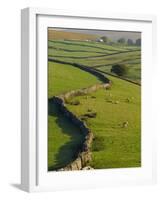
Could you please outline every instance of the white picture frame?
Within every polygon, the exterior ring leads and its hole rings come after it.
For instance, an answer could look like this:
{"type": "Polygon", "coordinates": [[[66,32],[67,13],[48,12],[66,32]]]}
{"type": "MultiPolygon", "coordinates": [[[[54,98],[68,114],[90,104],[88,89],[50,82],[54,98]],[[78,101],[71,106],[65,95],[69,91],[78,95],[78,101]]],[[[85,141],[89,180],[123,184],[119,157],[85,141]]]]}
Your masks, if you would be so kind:
{"type": "Polygon", "coordinates": [[[123,184],[127,185],[148,184],[156,183],[156,170],[155,133],[151,132],[154,122],[151,115],[152,104],[150,96],[147,89],[152,89],[150,84],[148,85],[151,72],[149,69],[152,63],[155,69],[156,27],[156,20],[155,16],[149,15],[118,14],[98,12],[70,11],[36,8],[26,8],[22,10],[21,23],[21,45],[22,49],[21,60],[21,64],[22,68],[21,73],[21,132],[22,136],[21,143],[21,188],[26,191],[32,192],[37,191],[50,191],[68,189],[91,188],[104,187],[123,184]],[[142,88],[143,98],[142,111],[143,135],[143,155],[144,165],[139,169],[114,169],[86,171],[82,172],[78,171],[72,172],[66,172],[48,173],[45,167],[47,142],[47,118],[46,114],[47,104],[45,94],[47,95],[47,52],[47,47],[45,38],[47,33],[47,27],[57,26],[62,27],[83,28],[94,28],[99,29],[104,27],[107,21],[108,21],[110,27],[117,26],[116,30],[122,30],[122,27],[127,30],[141,30],[145,39],[143,43],[142,60],[142,64],[148,66],[142,71],[144,84],[142,88]],[[82,24],[86,21],[86,25],[82,24]]]}

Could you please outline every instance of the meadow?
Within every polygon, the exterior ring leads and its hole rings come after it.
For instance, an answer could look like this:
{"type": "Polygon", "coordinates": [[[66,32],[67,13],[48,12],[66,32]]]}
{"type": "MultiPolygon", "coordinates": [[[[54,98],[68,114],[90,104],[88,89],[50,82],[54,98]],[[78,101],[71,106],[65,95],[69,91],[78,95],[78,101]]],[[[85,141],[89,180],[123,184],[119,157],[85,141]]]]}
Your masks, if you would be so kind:
{"type": "Polygon", "coordinates": [[[67,108],[80,118],[91,112],[97,113],[93,118],[87,117],[83,118],[94,134],[94,140],[91,147],[92,159],[89,165],[95,169],[131,167],[141,167],[141,86],[137,84],[141,84],[141,47],[125,45],[111,45],[93,41],[94,37],[89,37],[90,35],[72,34],[76,39],[73,39],[69,33],[65,33],[65,39],[61,39],[63,34],[60,32],[54,39],[54,35],[50,31],[50,36],[48,42],[48,58],[54,61],[48,61],[48,167],[49,171],[60,169],[76,159],[78,153],[84,141],[84,137],[80,132],[79,128],[75,126],[72,122],[63,115],[56,104],[52,101],[52,97],[70,91],[88,87],[102,82],[97,77],[74,66],[75,63],[98,70],[111,80],[111,89],[101,89],[95,92],[86,95],[75,97],[72,100],[80,103],[75,105],[67,102],[67,108]],[[111,72],[112,64],[127,64],[129,69],[127,74],[120,78],[111,72]],[[64,61],[70,64],[60,64],[64,61]],[[124,124],[126,121],[128,125],[125,128],[124,124]],[[126,81],[127,79],[133,82],[126,81]]]}
{"type": "Polygon", "coordinates": [[[65,65],[52,62],[49,62],[48,65],[48,118],[48,166],[49,170],[57,169],[64,166],[75,159],[77,151],[84,140],[84,138],[77,127],[73,125],[70,121],[63,116],[55,104],[51,100],[52,97],[68,91],[78,89],[92,85],[100,82],[96,77],[91,75],[88,73],[81,70],[70,65],[65,65]]]}
{"type": "Polygon", "coordinates": [[[48,54],[49,58],[53,58],[59,61],[65,61],[71,63],[76,63],[84,65],[89,67],[93,67],[107,73],[112,74],[111,69],[112,65],[115,64],[125,64],[129,67],[128,73],[123,77],[138,83],[140,83],[141,77],[141,51],[140,47],[129,46],[125,45],[120,46],[104,44],[92,41],[85,41],[65,40],[49,40],[48,44],[49,46],[49,50],[48,54]]]}
{"type": "Polygon", "coordinates": [[[76,97],[75,99],[80,102],[80,106],[68,105],[68,108],[79,117],[87,114],[85,113],[93,112],[97,113],[96,118],[87,118],[85,119],[89,127],[94,134],[95,138],[92,144],[92,161],[89,165],[96,169],[130,167],[136,167],[140,166],[141,162],[141,157],[140,153],[141,149],[141,143],[140,139],[141,135],[140,114],[140,86],[112,77],[108,76],[112,82],[112,88],[108,90],[102,89],[90,94],[91,95],[76,97]],[[128,121],[128,127],[123,127],[123,123],[128,121]]]}

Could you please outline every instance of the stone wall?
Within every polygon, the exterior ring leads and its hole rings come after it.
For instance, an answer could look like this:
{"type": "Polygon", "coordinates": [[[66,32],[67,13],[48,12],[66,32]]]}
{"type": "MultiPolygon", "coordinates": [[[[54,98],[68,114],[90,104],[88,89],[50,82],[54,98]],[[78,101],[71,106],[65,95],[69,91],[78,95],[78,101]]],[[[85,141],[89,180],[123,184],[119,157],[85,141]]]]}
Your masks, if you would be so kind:
{"type": "Polygon", "coordinates": [[[102,88],[107,89],[111,87],[111,83],[109,79],[105,76],[96,70],[86,66],[75,63],[71,63],[63,61],[60,61],[53,58],[50,58],[47,60],[52,61],[64,64],[69,64],[79,68],[95,76],[103,82],[103,84],[96,84],[87,88],[86,88],[75,90],[70,91],[62,94],[58,96],[53,96],[53,101],[58,105],[60,110],[66,117],[72,121],[72,123],[76,125],[80,129],[82,134],[84,135],[85,139],[81,149],[80,150],[76,159],[63,168],[59,169],[58,171],[78,170],[82,170],[91,160],[92,159],[90,149],[94,136],[90,129],[88,127],[86,123],[80,119],[66,107],[66,102],[70,99],[77,96],[86,95],[95,91],[102,88]]]}
{"type": "Polygon", "coordinates": [[[80,119],[66,107],[66,101],[70,98],[72,98],[76,96],[85,95],[87,94],[95,91],[102,88],[109,88],[110,86],[109,82],[104,84],[97,84],[90,87],[73,91],[68,92],[60,95],[61,96],[54,96],[53,98],[54,104],[55,102],[58,106],[60,110],[67,118],[71,120],[72,123],[76,125],[80,129],[82,134],[84,135],[85,139],[84,143],[83,143],[82,147],[78,153],[78,155],[76,159],[65,167],[58,170],[59,171],[78,170],[80,170],[86,166],[92,158],[91,159],[91,154],[90,149],[94,136],[90,129],[88,127],[86,123],[80,119]]]}
{"type": "Polygon", "coordinates": [[[82,134],[84,135],[85,139],[84,143],[83,143],[82,147],[78,153],[77,159],[72,162],[65,167],[60,169],[59,170],[59,171],[76,170],[81,170],[91,159],[91,155],[90,148],[93,138],[93,134],[89,128],[88,127],[86,123],[81,120],[75,115],[71,112],[69,111],[65,105],[65,101],[61,98],[63,97],[53,97],[53,101],[59,106],[59,108],[64,115],[69,119],[71,120],[73,124],[75,124],[80,129],[82,134]]]}
{"type": "Polygon", "coordinates": [[[92,74],[102,81],[104,83],[109,83],[110,81],[107,77],[93,68],[92,67],[88,67],[84,65],[76,63],[69,62],[65,61],[61,61],[56,59],[52,57],[51,59],[49,56],[48,61],[50,61],[55,62],[63,64],[68,64],[76,67],[92,74]]]}

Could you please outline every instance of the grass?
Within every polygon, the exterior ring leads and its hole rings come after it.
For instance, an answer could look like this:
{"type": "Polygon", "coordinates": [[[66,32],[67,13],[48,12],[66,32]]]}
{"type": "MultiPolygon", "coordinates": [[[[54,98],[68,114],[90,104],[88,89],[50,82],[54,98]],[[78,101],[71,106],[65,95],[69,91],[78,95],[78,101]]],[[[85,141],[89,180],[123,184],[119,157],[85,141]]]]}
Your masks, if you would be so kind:
{"type": "Polygon", "coordinates": [[[69,56],[77,57],[81,57],[79,58],[83,57],[92,56],[97,56],[104,55],[103,53],[91,52],[79,52],[81,51],[77,52],[74,52],[74,54],[68,51],[64,51],[55,49],[49,48],[48,53],[49,56],[62,56],[71,57],[69,56]]]}
{"type": "Polygon", "coordinates": [[[53,40],[48,42],[49,46],[49,57],[54,57],[58,60],[62,61],[66,61],[70,63],[77,63],[85,65],[89,67],[95,67],[102,70],[102,71],[110,73],[111,68],[113,64],[121,64],[119,63],[125,64],[129,67],[128,74],[124,77],[133,81],[138,82],[140,83],[141,75],[141,51],[140,47],[115,45],[113,46],[102,43],[100,43],[93,41],[85,42],[87,41],[61,40],[53,40]]]}
{"type": "Polygon", "coordinates": [[[76,97],[76,99],[80,101],[80,105],[77,107],[71,106],[73,105],[68,105],[68,108],[78,116],[84,115],[87,111],[89,109],[95,112],[97,112],[97,116],[94,118],[88,118],[87,122],[89,126],[93,132],[95,137],[92,148],[92,161],[90,164],[94,169],[110,168],[133,167],[139,167],[141,164],[141,124],[141,111],[140,86],[112,77],[109,77],[113,84],[111,90],[106,90],[102,89],[90,95],[87,96],[87,98],[81,97],[76,97]],[[126,128],[122,126],[124,122],[128,122],[128,126],[126,128]],[[95,98],[91,98],[91,95],[95,95],[95,98]]]}
{"type": "Polygon", "coordinates": [[[69,46],[74,47],[74,46],[87,48],[88,47],[96,48],[102,50],[107,50],[115,52],[117,51],[121,51],[123,52],[128,50],[125,48],[123,48],[119,46],[114,46],[103,43],[101,43],[93,41],[85,42],[87,41],[82,41],[66,40],[65,41],[59,40],[50,40],[49,43],[50,44],[58,45],[61,44],[67,47],[69,46]]]}
{"type": "MultiPolygon", "coordinates": [[[[94,169],[110,168],[133,167],[137,167],[141,166],[141,87],[137,85],[128,82],[108,75],[108,77],[112,82],[112,86],[110,90],[101,89],[89,95],[72,98],[70,104],[67,104],[68,108],[83,120],[85,120],[95,136],[91,149],[92,153],[92,160],[90,164],[94,169]],[[127,122],[127,127],[122,125],[127,122]]],[[[49,100],[48,107],[49,111],[48,120],[48,164],[49,170],[54,170],[64,166],[76,158],[77,153],[84,140],[78,128],[76,127],[60,113],[56,105],[50,101],[50,97],[69,91],[87,87],[100,82],[96,77],[90,74],[70,65],[48,62],[48,96],[49,100]]],[[[111,66],[115,63],[125,63],[129,68],[128,74],[124,77],[140,82],[141,78],[141,53],[140,48],[127,46],[112,46],[92,41],[88,42],[70,40],[76,38],[68,37],[70,33],[65,33],[65,41],[61,39],[63,33],[56,33],[57,35],[55,39],[53,35],[48,38],[54,41],[49,41],[49,56],[54,57],[61,61],[67,61],[73,63],[83,64],[89,67],[96,67],[104,72],[110,72],[111,66]],[[107,56],[88,58],[84,59],[83,56],[90,56],[105,55],[107,56]],[[108,55],[112,53],[118,53],[114,55],[108,55]]],[[[75,39],[84,40],[84,38],[79,35],[80,38],[75,39]]]]}
{"type": "Polygon", "coordinates": [[[81,134],[79,129],[75,126],[60,113],[56,105],[50,100],[52,96],[60,94],[64,92],[89,86],[99,82],[99,80],[95,77],[86,72],[83,71],[70,65],[66,65],[50,62],[48,64],[48,99],[49,97],[48,106],[48,170],[54,170],[63,167],[70,162],[75,159],[77,153],[79,148],[84,140],[84,138],[81,134]]]}
{"type": "Polygon", "coordinates": [[[51,172],[51,170],[55,170],[61,168],[65,166],[75,159],[77,155],[78,151],[82,144],[84,140],[84,138],[79,129],[75,126],[67,119],[63,115],[58,109],[57,107],[58,106],[53,103],[49,101],[48,106],[49,111],[48,122],[48,168],[51,172]]]}
{"type": "Polygon", "coordinates": [[[50,98],[55,95],[58,95],[65,92],[72,90],[78,89],[92,85],[100,82],[95,76],[91,75],[88,73],[70,65],[61,64],[50,62],[48,62],[48,97],[50,98]]]}

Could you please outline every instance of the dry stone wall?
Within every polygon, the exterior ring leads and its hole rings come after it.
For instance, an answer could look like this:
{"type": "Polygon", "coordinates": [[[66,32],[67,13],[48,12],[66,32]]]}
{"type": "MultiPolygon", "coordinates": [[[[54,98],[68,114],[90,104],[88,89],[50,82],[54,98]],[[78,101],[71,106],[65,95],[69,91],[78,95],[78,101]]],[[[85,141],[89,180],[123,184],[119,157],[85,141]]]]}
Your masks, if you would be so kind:
{"type": "Polygon", "coordinates": [[[84,135],[85,139],[84,143],[83,143],[82,147],[78,153],[78,155],[76,159],[65,167],[58,170],[59,171],[78,170],[80,170],[86,166],[91,160],[92,159],[90,149],[94,136],[92,132],[88,127],[86,123],[80,119],[66,107],[66,101],[70,98],[72,98],[76,96],[83,95],[90,93],[102,88],[106,88],[105,89],[110,87],[110,84],[108,83],[104,83],[106,84],[97,84],[87,88],[78,90],[72,91],[62,94],[59,96],[54,96],[53,98],[54,104],[55,102],[58,106],[60,110],[67,118],[71,120],[72,123],[76,125],[80,129],[82,134],[84,135]]]}
{"type": "Polygon", "coordinates": [[[92,74],[98,78],[104,83],[109,83],[110,81],[109,79],[100,72],[99,72],[93,68],[92,67],[88,67],[84,65],[76,63],[69,62],[65,61],[61,61],[57,59],[53,58],[55,57],[50,58],[49,56],[48,60],[50,61],[59,63],[64,64],[68,64],[76,67],[92,74]]]}
{"type": "MultiPolygon", "coordinates": [[[[99,72],[89,68],[82,65],[77,64],[73,63],[72,65],[77,67],[94,75],[100,79],[103,83],[104,84],[96,84],[90,87],[82,89],[70,91],[65,93],[58,96],[54,96],[52,99],[58,106],[60,110],[67,118],[71,120],[71,122],[77,126],[81,131],[85,138],[84,142],[80,150],[79,151],[76,159],[63,168],[62,168],[57,171],[64,171],[79,170],[86,169],[86,167],[91,160],[92,159],[90,149],[94,136],[94,135],[85,122],[75,115],[75,114],[68,110],[67,105],[66,107],[66,102],[70,99],[77,96],[86,95],[95,91],[102,88],[107,89],[111,87],[111,84],[109,79],[105,76],[99,72]]],[[[52,61],[67,64],[71,64],[71,63],[59,61],[54,59],[52,59],[52,61]]],[[[88,169],[93,169],[90,167],[88,167],[88,169]]]]}

